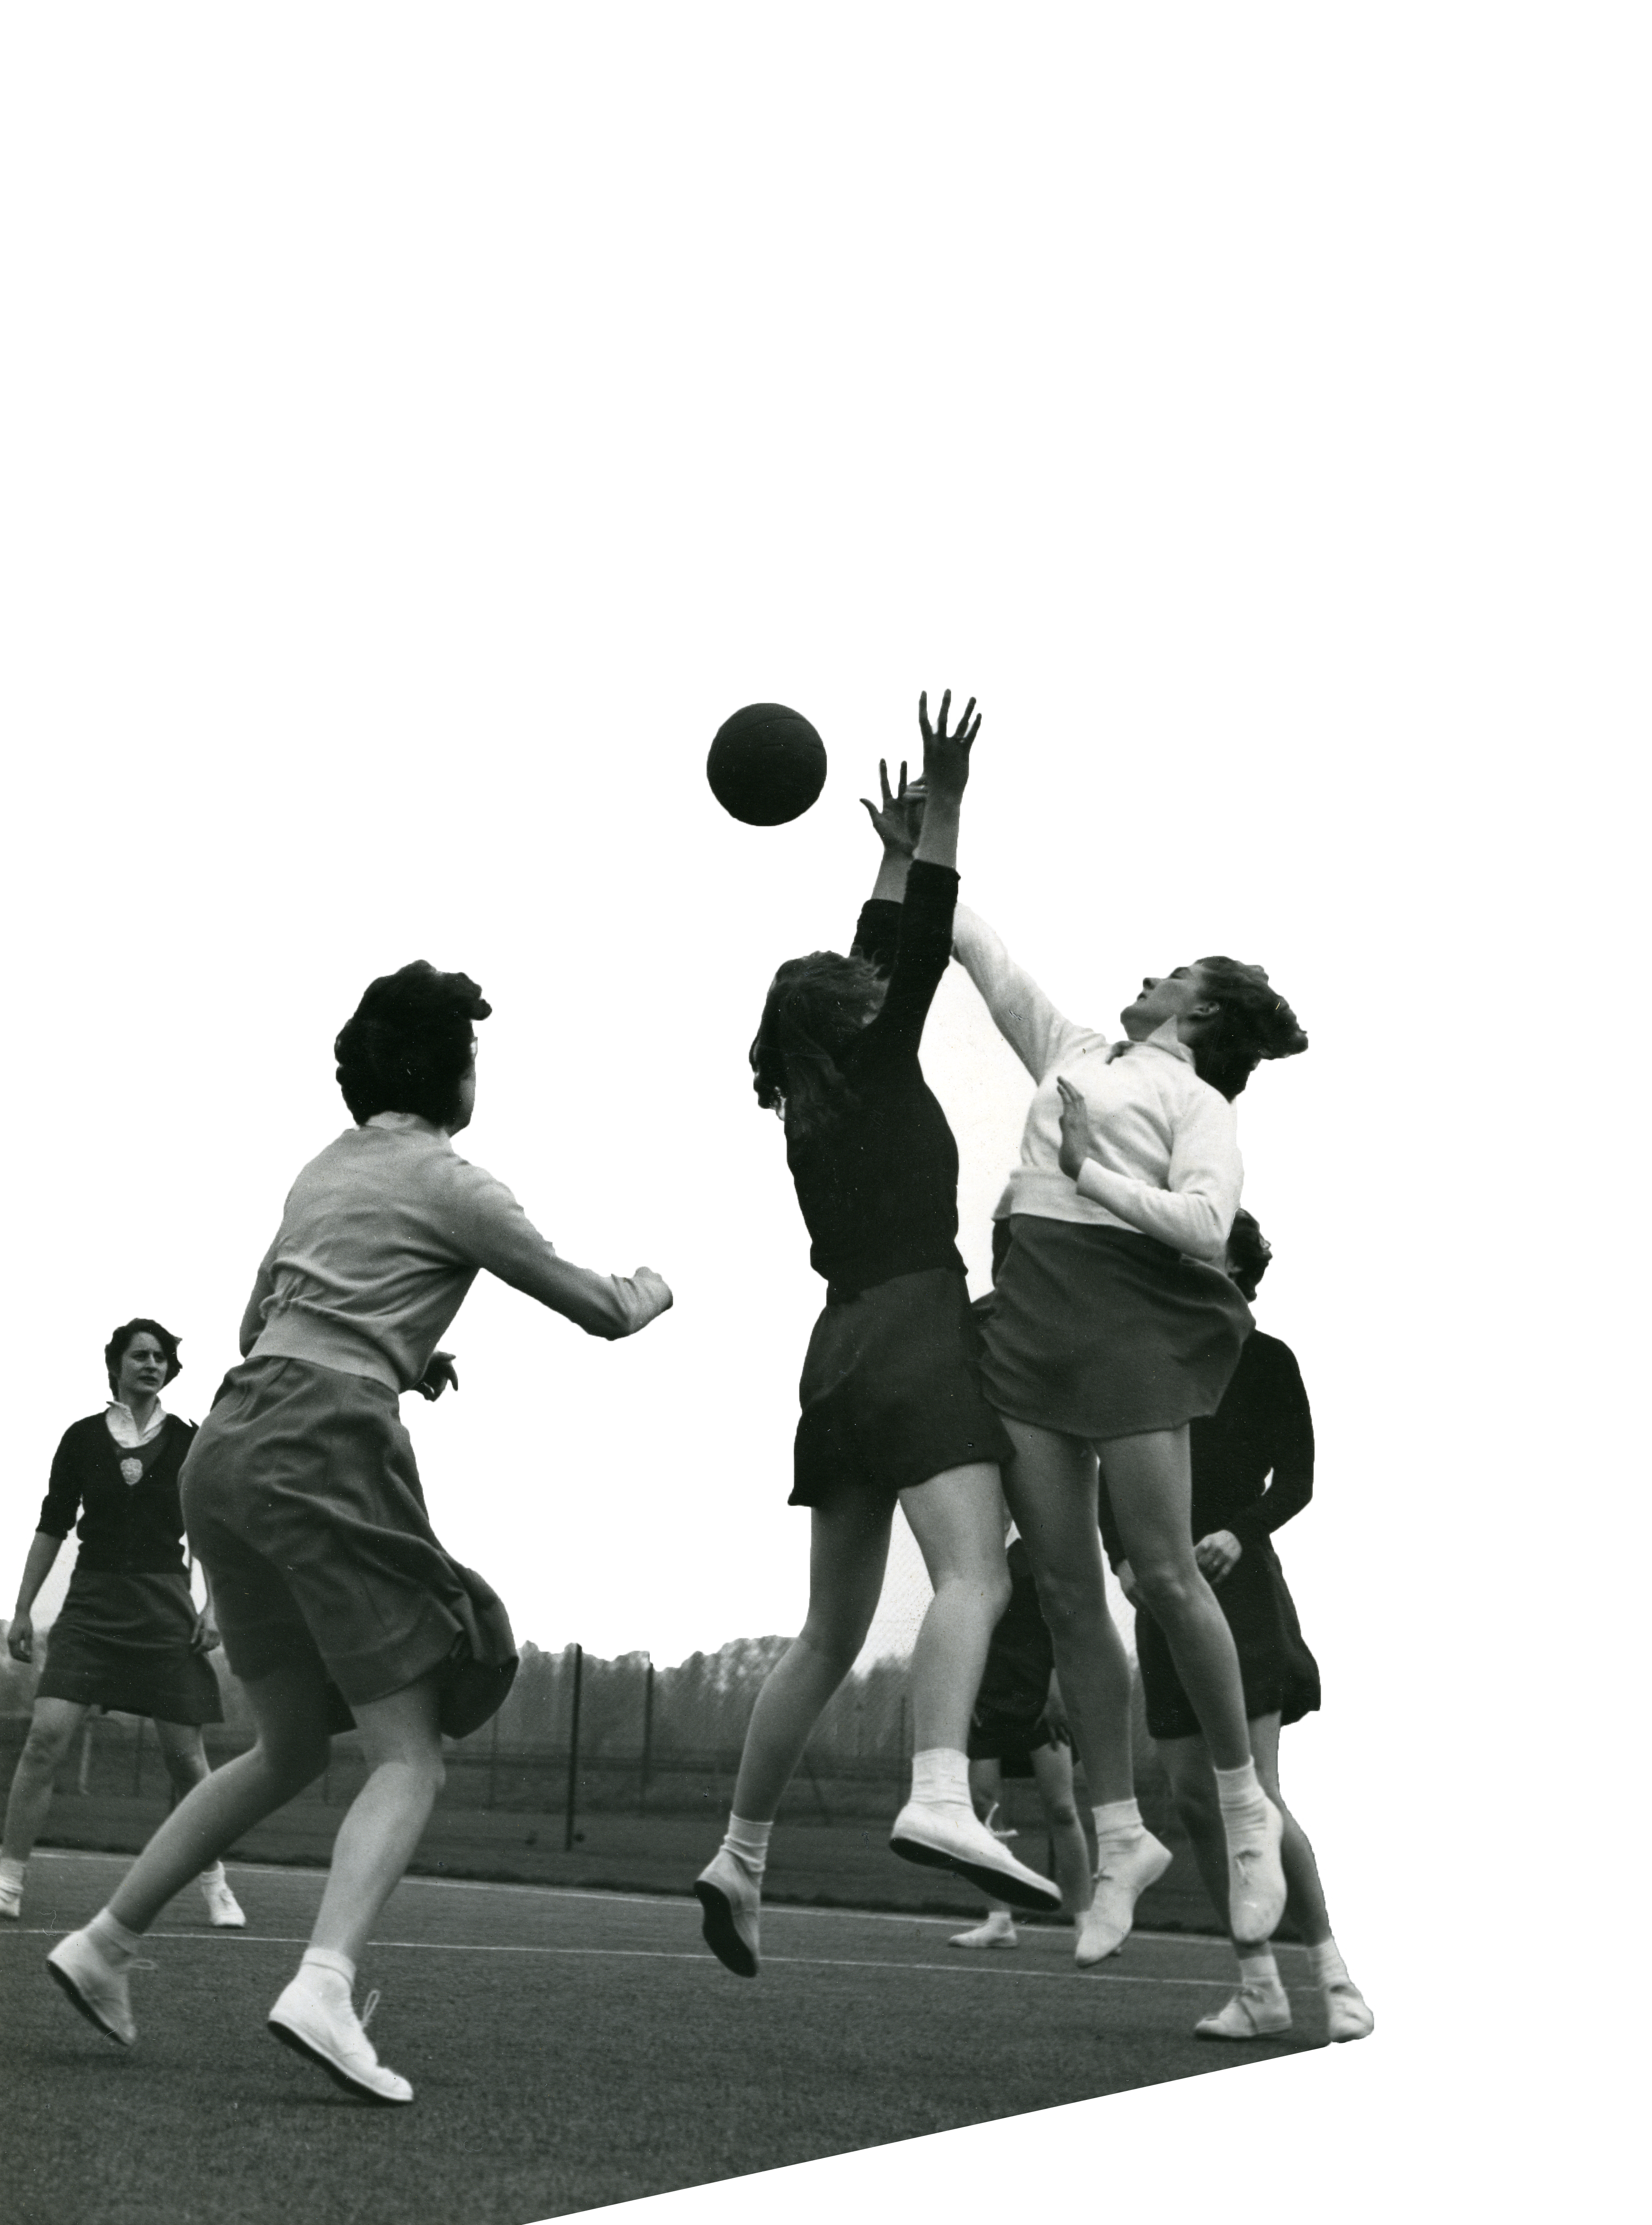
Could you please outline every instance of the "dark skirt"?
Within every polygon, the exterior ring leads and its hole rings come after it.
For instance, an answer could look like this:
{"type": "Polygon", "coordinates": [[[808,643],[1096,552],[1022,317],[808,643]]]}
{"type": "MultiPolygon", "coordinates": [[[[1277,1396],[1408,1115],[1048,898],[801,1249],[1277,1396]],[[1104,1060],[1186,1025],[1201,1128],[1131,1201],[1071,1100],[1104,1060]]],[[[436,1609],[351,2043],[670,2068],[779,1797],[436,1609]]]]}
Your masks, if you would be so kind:
{"type": "Polygon", "coordinates": [[[867,1490],[890,1497],[955,1467],[1008,1460],[1011,1448],[997,1417],[983,1395],[966,1284],[960,1269],[937,1268],[893,1277],[843,1303],[827,1304],[814,1325],[800,1384],[801,1412],[794,1440],[793,1505],[817,1506],[846,1487],[867,1490]]]}
{"type": "Polygon", "coordinates": [[[1030,1757],[1034,1752],[1048,1746],[1071,1746],[1069,1733],[1052,1726],[1041,1710],[1032,1713],[1013,1713],[977,1705],[967,1733],[966,1751],[969,1760],[992,1759],[999,1761],[1001,1774],[1004,1778],[1027,1778],[1034,1775],[1030,1757]]]}
{"type": "Polygon", "coordinates": [[[400,1422],[396,1392],[374,1380],[288,1358],[251,1359],[230,1372],[190,1451],[180,1482],[190,1544],[211,1578],[218,1623],[231,1669],[248,1682],[294,1662],[319,1659],[342,1704],[334,1704],[333,1728],[348,1727],[351,1708],[383,1698],[439,1670],[442,1732],[462,1738],[497,1711],[515,1677],[518,1657],[504,1608],[489,1585],[447,1556],[430,1526],[410,1438],[400,1422]]]}
{"type": "MultiPolygon", "coordinates": [[[[1247,1718],[1277,1713],[1286,1725],[1321,1706],[1319,1665],[1306,1644],[1278,1556],[1269,1544],[1246,1540],[1238,1563],[1212,1590],[1232,1631],[1239,1661],[1247,1718]]],[[[1148,1611],[1136,1610],[1136,1633],[1149,1732],[1155,1740],[1200,1736],[1201,1727],[1183,1688],[1161,1628],[1148,1611]]]]}
{"type": "Polygon", "coordinates": [[[223,1710],[217,1677],[206,1657],[190,1647],[198,1616],[187,1575],[182,1571],[127,1574],[77,1569],[47,1642],[46,1662],[35,1695],[191,1726],[222,1722],[223,1710]]]}
{"type": "Polygon", "coordinates": [[[1244,1298],[1225,1275],[1134,1232],[1016,1214],[983,1332],[982,1380],[988,1397],[1003,1415],[1091,1442],[1169,1429],[1216,1411],[1253,1321],[1244,1298]]]}

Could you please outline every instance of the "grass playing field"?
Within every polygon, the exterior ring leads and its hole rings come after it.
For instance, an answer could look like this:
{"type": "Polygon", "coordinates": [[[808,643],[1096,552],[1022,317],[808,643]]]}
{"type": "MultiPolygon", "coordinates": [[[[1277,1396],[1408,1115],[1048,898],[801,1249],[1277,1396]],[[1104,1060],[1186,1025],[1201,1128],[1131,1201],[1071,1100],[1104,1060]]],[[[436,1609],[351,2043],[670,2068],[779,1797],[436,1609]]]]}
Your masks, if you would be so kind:
{"type": "Polygon", "coordinates": [[[31,1866],[23,1921],[0,1934],[0,2023],[4,2037],[7,2225],[510,2225],[1244,2063],[1321,2044],[1319,2007],[1299,1949],[1281,1950],[1299,2025],[1282,2040],[1224,2048],[1191,2038],[1193,2019],[1220,2003],[1231,1981],[1226,1949],[1216,1941],[1138,1935],[1100,1976],[1077,1975],[1065,1931],[1025,1928],[1017,1950],[973,1955],[946,1947],[957,1919],[798,1908],[765,1911],[763,1975],[754,1983],[733,1979],[704,1950],[691,1900],[408,1879],[390,1902],[357,1989],[383,1994],[371,2033],[383,2057],[414,2082],[415,2103],[395,2112],[358,2104],[267,2038],[263,2016],[296,1962],[322,1886],[313,1871],[231,1867],[249,1921],[244,1934],[207,1931],[192,1889],[169,1910],[132,1985],[139,2043],[121,2051],[74,2014],[41,1967],[48,1945],[98,1907],[123,1864],[97,1854],[39,1853],[31,1866]]]}

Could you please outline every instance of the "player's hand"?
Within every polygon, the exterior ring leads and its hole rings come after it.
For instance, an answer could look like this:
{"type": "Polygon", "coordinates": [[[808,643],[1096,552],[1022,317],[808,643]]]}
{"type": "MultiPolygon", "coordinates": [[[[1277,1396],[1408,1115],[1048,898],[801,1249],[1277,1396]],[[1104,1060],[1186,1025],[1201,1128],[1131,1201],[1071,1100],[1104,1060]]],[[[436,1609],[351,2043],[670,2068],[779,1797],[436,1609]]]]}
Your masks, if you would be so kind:
{"type": "Polygon", "coordinates": [[[1146,1603],[1138,1588],[1131,1564],[1126,1558],[1121,1561],[1115,1570],[1116,1577],[1125,1597],[1133,1607],[1145,1611],[1146,1603]]]}
{"type": "Polygon", "coordinates": [[[881,808],[864,798],[861,799],[887,853],[910,858],[915,848],[921,830],[925,791],[921,781],[909,783],[906,762],[900,765],[898,790],[890,792],[886,760],[879,760],[881,808]]]}
{"type": "Polygon", "coordinates": [[[1053,1738],[1059,1742],[1072,1743],[1071,1726],[1063,1700],[1058,1690],[1052,1689],[1043,1711],[1043,1720],[1053,1738]]]}
{"type": "Polygon", "coordinates": [[[1243,1554],[1242,1542],[1230,1531],[1218,1529],[1199,1540],[1195,1547],[1195,1560],[1201,1572],[1211,1584],[1218,1583],[1230,1573],[1243,1554]]]}
{"type": "Polygon", "coordinates": [[[9,1626],[7,1639],[8,1651],[11,1658],[22,1663],[32,1663],[32,1640],[33,1635],[32,1615],[26,1610],[14,1617],[9,1626]]]}
{"type": "Polygon", "coordinates": [[[927,708],[927,692],[920,694],[919,716],[924,746],[924,783],[927,790],[961,796],[968,778],[971,748],[979,729],[980,717],[975,711],[975,698],[971,698],[959,719],[957,730],[949,736],[946,730],[950,707],[949,689],[943,695],[935,726],[932,729],[927,708]]]}
{"type": "Polygon", "coordinates": [[[191,1651],[203,1655],[220,1646],[222,1642],[210,1603],[198,1613],[190,1644],[191,1651]]]}
{"type": "Polygon", "coordinates": [[[649,1305],[650,1309],[646,1318],[652,1319],[671,1308],[674,1302],[673,1293],[662,1276],[648,1266],[638,1266],[630,1278],[638,1293],[649,1305]]]}
{"type": "Polygon", "coordinates": [[[1059,1162],[1062,1172],[1075,1182],[1086,1159],[1093,1156],[1089,1109],[1080,1093],[1064,1078],[1058,1077],[1058,1087],[1061,1100],[1059,1162]]]}
{"type": "Polygon", "coordinates": [[[454,1354],[438,1350],[432,1356],[421,1379],[412,1387],[427,1401],[434,1401],[450,1385],[456,1394],[459,1385],[454,1354]]]}

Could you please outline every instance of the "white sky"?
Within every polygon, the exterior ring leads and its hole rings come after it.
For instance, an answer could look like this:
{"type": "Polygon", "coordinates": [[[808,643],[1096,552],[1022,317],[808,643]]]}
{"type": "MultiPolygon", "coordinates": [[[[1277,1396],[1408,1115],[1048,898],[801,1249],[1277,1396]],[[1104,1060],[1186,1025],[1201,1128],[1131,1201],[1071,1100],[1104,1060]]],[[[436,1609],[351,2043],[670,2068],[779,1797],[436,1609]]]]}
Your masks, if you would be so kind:
{"type": "MultiPolygon", "coordinates": [[[[1301,1355],[1321,1438],[1320,1495],[1284,1544],[1329,1701],[1296,1740],[1294,1784],[1363,1956],[1387,2046],[1275,2067],[1275,2090],[1334,2139],[1408,2123],[1421,2154],[1455,2139],[1444,2051],[1484,1938],[1507,1941],[1493,1898],[1414,1962],[1440,1890],[1386,1863],[1400,1779],[1465,1861],[1472,1804],[1588,1710],[1531,1675],[1556,1626],[1526,1502],[1576,1461],[1563,1366],[1576,1284],[1535,1276],[1529,1241],[1563,1242],[1541,1176],[1595,1172],[1607,1147],[1556,1122],[1534,1034],[1578,1015],[1567,938],[1611,953],[1586,910],[1612,878],[1607,758],[1630,732],[1619,645],[1636,595],[1624,491],[1644,483],[1634,60],[1614,9],[1426,9],[486,8],[93,9],[8,20],[0,95],[4,198],[6,922],[11,978],[9,1436],[0,1518],[20,1565],[57,1436],[102,1400],[99,1349],[116,1320],[155,1313],[185,1339],[177,1410],[205,1412],[290,1178],[344,1124],[329,1045],[369,978],[417,955],[473,973],[492,1001],[466,1153],[507,1181],[558,1247],[586,1265],[661,1269],[678,1307],[637,1341],[611,1348],[484,1284],[455,1323],[461,1395],[408,1413],[439,1532],[501,1587],[522,1636],[659,1658],[797,1624],[805,1598],[805,1519],[785,1507],[797,1370],[818,1298],[775,1124],[756,1112],[744,1054],[776,961],[846,938],[877,860],[856,797],[915,743],[918,688],[978,694],[985,713],[960,847],[965,892],[1072,1014],[1107,1025],[1139,978],[1216,948],[1266,963],[1313,1041],[1240,1100],[1248,1196],[1277,1250],[1258,1312],[1301,1355]],[[822,801],[790,829],[744,829],[712,804],[702,764],[719,720],[749,700],[788,701],[817,723],[832,759],[822,801]]],[[[963,1240],[977,1281],[1029,1087],[954,973],[925,1049],[965,1153],[963,1240]]],[[[1085,2128],[1168,2124],[1145,2095],[1044,2121],[1038,2153],[1093,2186],[1085,2128]]],[[[1025,2126],[980,2135],[1010,2171],[1035,2153],[1025,2126]]]]}

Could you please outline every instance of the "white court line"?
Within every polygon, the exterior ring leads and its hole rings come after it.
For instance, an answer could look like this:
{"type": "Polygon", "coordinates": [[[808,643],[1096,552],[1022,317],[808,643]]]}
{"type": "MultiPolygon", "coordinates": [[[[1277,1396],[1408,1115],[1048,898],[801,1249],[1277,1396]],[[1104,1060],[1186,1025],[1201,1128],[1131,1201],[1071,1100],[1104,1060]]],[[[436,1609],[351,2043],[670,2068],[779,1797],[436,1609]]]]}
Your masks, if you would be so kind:
{"type": "MultiPolygon", "coordinates": [[[[585,1900],[645,1907],[695,1906],[692,1895],[668,1892],[648,1894],[491,1880],[440,1878],[421,1873],[404,1876],[398,1889],[415,1886],[471,1892],[529,1894],[560,1899],[585,1900]]],[[[967,1914],[948,1917],[796,1904],[764,1903],[763,1918],[802,1917],[950,1927],[969,1923],[967,1914]]],[[[1158,1932],[1137,1928],[1130,1936],[1162,1944],[1216,1948],[1227,1944],[1222,1935],[1158,1932]]],[[[235,1861],[234,1871],[288,1879],[307,1875],[325,1879],[326,1870],[311,1865],[283,1865],[235,1861]]],[[[129,1864],[132,1857],[91,1850],[39,1848],[31,1859],[100,1861],[129,1864]]],[[[1281,1942],[1287,1949],[1294,1943],[1281,1942]]]]}
{"type": "MultiPolygon", "coordinates": [[[[1081,1975],[1107,1983],[1232,1990],[1234,1976],[1205,1979],[1104,1972],[1051,1971],[981,1961],[929,1964],[887,1960],[770,1956],[763,1957],[764,1966],[866,1969],[890,1975],[915,1971],[962,1977],[981,1976],[1072,1983],[1081,1975]]],[[[421,1942],[374,1939],[367,1952],[383,1949],[483,1955],[511,1955],[549,1958],[671,1960],[713,1964],[717,1958],[703,1951],[552,1946],[529,1944],[421,1942]]],[[[298,1937],[212,1930],[169,1932],[155,1935],[155,1940],[218,1941],[306,1947],[309,1940],[298,1937]]],[[[43,1927],[22,1927],[18,1937],[58,1937],[59,1931],[43,1927]]],[[[1313,1988],[1286,1987],[1287,1992],[1308,1993],[1313,1988]]]]}

